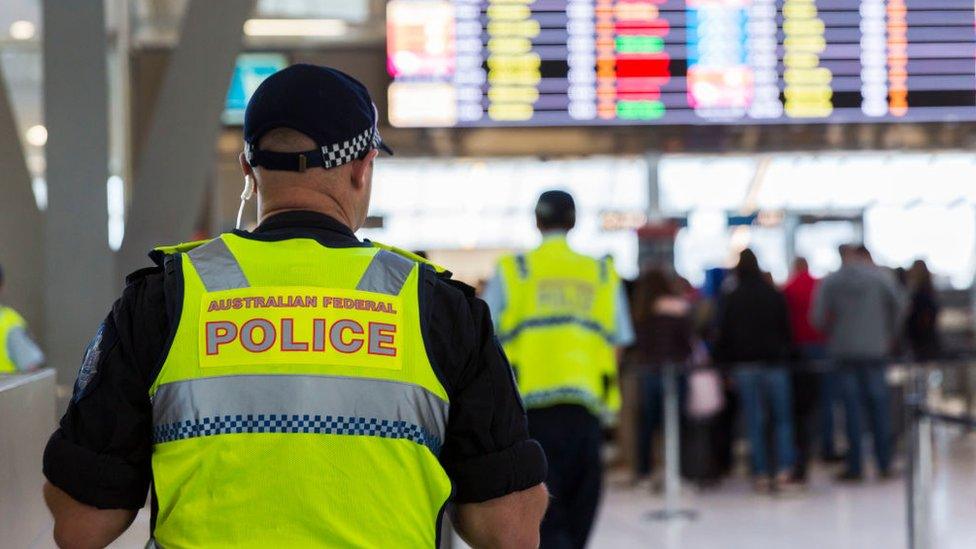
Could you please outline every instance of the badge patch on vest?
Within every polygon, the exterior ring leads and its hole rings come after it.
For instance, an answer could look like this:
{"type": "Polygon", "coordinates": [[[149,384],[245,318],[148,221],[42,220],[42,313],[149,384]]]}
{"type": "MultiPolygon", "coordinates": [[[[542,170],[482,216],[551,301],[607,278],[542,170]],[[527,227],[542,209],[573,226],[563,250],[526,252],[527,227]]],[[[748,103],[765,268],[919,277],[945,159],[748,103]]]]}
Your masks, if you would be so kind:
{"type": "Polygon", "coordinates": [[[201,302],[199,340],[200,367],[221,367],[256,364],[324,364],[362,368],[402,369],[402,318],[400,298],[368,292],[310,287],[256,287],[206,293],[201,302]]]}
{"type": "Polygon", "coordinates": [[[537,281],[536,288],[536,294],[539,310],[548,314],[565,314],[588,315],[592,312],[596,289],[593,285],[583,281],[568,279],[542,278],[537,281]]]}

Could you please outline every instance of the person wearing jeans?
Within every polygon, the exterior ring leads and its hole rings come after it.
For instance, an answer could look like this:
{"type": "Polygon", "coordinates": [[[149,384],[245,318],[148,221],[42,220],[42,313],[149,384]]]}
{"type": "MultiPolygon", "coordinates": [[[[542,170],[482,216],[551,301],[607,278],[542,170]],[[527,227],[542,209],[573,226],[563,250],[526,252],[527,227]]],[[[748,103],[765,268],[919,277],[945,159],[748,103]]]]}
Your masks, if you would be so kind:
{"type": "Polygon", "coordinates": [[[845,418],[849,444],[846,460],[847,468],[846,475],[850,481],[863,478],[862,461],[863,412],[867,412],[872,438],[873,448],[880,475],[887,478],[891,473],[892,449],[892,431],[890,417],[891,412],[889,390],[885,377],[885,365],[883,361],[845,361],[840,363],[841,392],[845,410],[845,418]]]}
{"type": "Polygon", "coordinates": [[[863,409],[867,410],[880,475],[885,478],[891,474],[891,415],[889,391],[885,381],[885,364],[899,330],[905,307],[905,298],[892,277],[874,264],[867,249],[863,247],[841,246],[842,267],[837,271],[825,278],[818,287],[811,312],[812,324],[827,333],[828,355],[838,366],[837,375],[845,411],[848,445],[847,468],[837,479],[844,481],[860,481],[863,477],[862,457],[863,409]]]}
{"type": "Polygon", "coordinates": [[[642,273],[636,284],[632,307],[635,329],[634,358],[638,368],[639,410],[636,433],[634,480],[639,481],[651,473],[653,435],[662,422],[663,408],[663,369],[667,364],[682,365],[689,359],[692,351],[692,322],[690,316],[690,303],[681,296],[671,275],[659,268],[649,268],[642,273]]]}
{"type": "MultiPolygon", "coordinates": [[[[835,429],[835,409],[840,401],[840,379],[837,371],[824,371],[819,374],[820,380],[820,420],[821,458],[827,462],[836,462],[843,458],[837,447],[835,429]]],[[[826,356],[822,348],[820,350],[821,358],[826,356]]]]}
{"type": "Polygon", "coordinates": [[[731,368],[740,393],[752,458],[752,467],[755,478],[755,486],[758,491],[795,486],[794,472],[795,456],[791,382],[789,373],[784,366],[792,354],[792,336],[786,300],[759,268],[758,260],[752,250],[746,249],[741,254],[733,275],[724,282],[718,310],[718,335],[714,347],[715,359],[731,368]],[[772,410],[771,419],[775,442],[775,471],[769,462],[765,434],[767,402],[772,410]]]}
{"type": "Polygon", "coordinates": [[[796,442],[796,479],[801,482],[806,481],[808,465],[813,453],[812,446],[815,432],[819,432],[826,457],[833,457],[833,435],[832,427],[834,403],[838,400],[834,392],[830,391],[828,373],[812,371],[825,358],[824,337],[810,322],[810,311],[818,281],[810,272],[808,263],[805,258],[799,257],[794,260],[791,277],[782,289],[788,305],[793,341],[802,362],[792,373],[793,406],[796,442]]]}
{"type": "Polygon", "coordinates": [[[791,474],[796,463],[796,454],[794,444],[794,436],[791,381],[789,373],[785,368],[771,366],[743,367],[737,370],[734,375],[739,392],[750,450],[752,472],[758,480],[768,477],[774,470],[782,476],[787,476],[791,474]],[[767,406],[771,413],[769,418],[773,436],[775,464],[769,464],[769,453],[766,442],[767,424],[766,412],[767,406]]]}

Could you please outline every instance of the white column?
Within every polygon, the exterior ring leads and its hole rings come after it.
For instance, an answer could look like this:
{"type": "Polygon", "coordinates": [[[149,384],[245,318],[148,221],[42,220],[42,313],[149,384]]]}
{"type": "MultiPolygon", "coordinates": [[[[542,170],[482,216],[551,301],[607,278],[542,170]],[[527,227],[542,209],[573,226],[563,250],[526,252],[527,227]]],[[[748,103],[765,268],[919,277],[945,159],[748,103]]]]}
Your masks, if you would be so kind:
{"type": "Polygon", "coordinates": [[[0,169],[2,173],[0,180],[0,263],[4,268],[5,288],[0,297],[0,301],[14,308],[24,315],[36,335],[41,335],[43,314],[42,297],[42,219],[31,190],[31,181],[11,104],[7,95],[7,89],[0,66],[0,169]]]}
{"type": "Polygon", "coordinates": [[[66,385],[73,380],[86,345],[109,310],[121,284],[115,273],[113,256],[108,246],[106,195],[108,150],[107,57],[104,0],[44,0],[44,111],[49,136],[46,146],[48,205],[45,227],[45,311],[48,363],[57,369],[59,382],[66,385]]]}
{"type": "Polygon", "coordinates": [[[189,239],[202,208],[206,187],[215,164],[215,143],[221,127],[220,116],[236,58],[241,46],[243,24],[252,12],[255,0],[191,0],[183,19],[180,42],[172,54],[154,111],[151,124],[137,161],[125,236],[119,258],[120,275],[147,265],[146,253],[155,245],[175,243],[189,239]]]}

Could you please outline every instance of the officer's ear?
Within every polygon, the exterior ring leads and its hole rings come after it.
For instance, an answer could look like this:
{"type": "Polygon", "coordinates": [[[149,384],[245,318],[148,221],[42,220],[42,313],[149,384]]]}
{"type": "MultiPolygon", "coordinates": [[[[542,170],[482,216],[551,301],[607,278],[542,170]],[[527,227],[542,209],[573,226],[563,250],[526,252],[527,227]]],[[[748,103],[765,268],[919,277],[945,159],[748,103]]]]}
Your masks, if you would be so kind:
{"type": "Polygon", "coordinates": [[[243,151],[239,155],[239,163],[242,171],[242,175],[245,177],[249,175],[254,176],[254,170],[247,160],[246,155],[243,151]]]}
{"type": "Polygon", "coordinates": [[[378,156],[378,150],[372,148],[363,158],[355,160],[350,163],[351,169],[351,178],[354,188],[360,189],[369,184],[369,180],[374,159],[378,156]]]}

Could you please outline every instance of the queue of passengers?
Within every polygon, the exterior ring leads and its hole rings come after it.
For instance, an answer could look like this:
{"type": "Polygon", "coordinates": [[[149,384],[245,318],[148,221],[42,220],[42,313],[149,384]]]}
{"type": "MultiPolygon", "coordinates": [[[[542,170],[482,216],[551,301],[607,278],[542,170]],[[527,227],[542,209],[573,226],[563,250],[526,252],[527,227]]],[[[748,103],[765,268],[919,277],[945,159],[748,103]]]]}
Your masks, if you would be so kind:
{"type": "Polygon", "coordinates": [[[809,465],[814,458],[839,467],[835,477],[842,482],[859,482],[866,478],[863,435],[870,432],[875,476],[881,480],[894,477],[893,448],[895,440],[892,395],[885,376],[890,359],[902,353],[920,361],[938,357],[940,345],[937,327],[939,304],[930,273],[924,261],[916,261],[903,275],[876,265],[865,246],[840,246],[841,268],[820,281],[812,275],[804,258],[797,258],[785,286],[777,287],[749,248],[741,252],[734,270],[710,270],[700,290],[661,269],[646,269],[632,287],[631,298],[636,338],[621,367],[625,395],[630,395],[633,425],[627,434],[635,483],[648,478],[653,469],[653,439],[662,423],[662,364],[691,365],[681,377],[682,427],[681,475],[702,485],[715,484],[733,469],[735,434],[740,428],[749,447],[749,469],[757,492],[796,490],[807,482],[809,465]],[[842,429],[834,429],[843,417],[842,429]]]}

